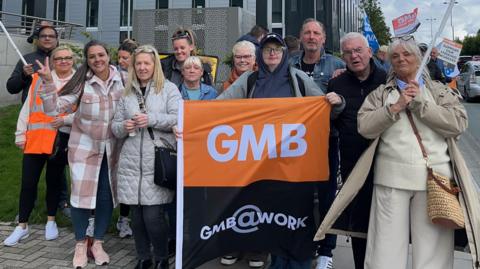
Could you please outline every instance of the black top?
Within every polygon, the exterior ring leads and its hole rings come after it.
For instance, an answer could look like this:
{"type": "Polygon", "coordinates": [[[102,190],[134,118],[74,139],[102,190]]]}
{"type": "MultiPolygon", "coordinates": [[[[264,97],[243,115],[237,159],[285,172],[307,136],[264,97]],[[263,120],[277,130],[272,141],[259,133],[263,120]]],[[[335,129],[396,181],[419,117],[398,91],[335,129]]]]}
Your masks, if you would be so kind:
{"type": "MultiPolygon", "coordinates": [[[[333,91],[341,95],[345,98],[346,105],[343,111],[333,122],[334,127],[338,130],[339,138],[340,164],[340,171],[343,180],[346,180],[351,171],[364,150],[368,148],[370,141],[361,136],[357,130],[357,114],[367,95],[373,91],[382,84],[386,83],[386,73],[383,69],[376,66],[372,59],[370,65],[372,70],[368,78],[361,82],[347,67],[347,71],[330,81],[328,87],[328,92],[333,91]]],[[[356,196],[334,224],[334,228],[349,231],[366,233],[368,229],[368,224],[371,201],[373,186],[373,175],[371,170],[365,183],[356,196]]]]}
{"type": "Polygon", "coordinates": [[[147,87],[140,87],[140,89],[142,93],[143,96],[145,96],[146,88],[147,87]]]}
{"type": "MultiPolygon", "coordinates": [[[[28,94],[29,88],[31,84],[32,80],[32,76],[26,76],[23,72],[23,63],[20,59],[16,65],[10,77],[7,81],[6,86],[8,92],[12,94],[16,94],[22,92],[22,103],[24,102],[28,94]]],[[[39,69],[38,65],[36,64],[36,60],[38,60],[43,64],[46,57],[50,55],[50,52],[46,52],[37,48],[37,51],[24,55],[25,60],[29,64],[33,64],[34,73],[39,69]]]]}
{"type": "MultiPolygon", "coordinates": [[[[161,60],[162,69],[165,77],[173,83],[180,89],[180,86],[183,82],[183,77],[181,73],[181,70],[177,68],[177,63],[176,59],[174,55],[171,55],[161,60]]],[[[203,68],[204,70],[203,74],[201,78],[201,82],[208,85],[214,86],[214,82],[211,75],[212,69],[209,63],[202,63],[203,68]]]]}
{"type": "Polygon", "coordinates": [[[306,64],[302,59],[301,64],[301,70],[305,72],[309,77],[313,77],[314,73],[314,69],[316,64],[315,63],[311,64],[306,64]]]}
{"type": "Polygon", "coordinates": [[[367,95],[382,84],[386,83],[386,72],[382,69],[377,67],[371,59],[370,64],[372,70],[369,76],[366,80],[360,81],[347,67],[347,71],[337,77],[330,80],[327,92],[335,92],[345,98],[346,105],[344,110],[337,118],[333,120],[333,126],[338,132],[340,140],[340,152],[344,151],[348,154],[341,155],[342,161],[348,162],[349,171],[356,162],[361,154],[369,146],[369,141],[361,136],[357,130],[357,114],[367,95]]]}

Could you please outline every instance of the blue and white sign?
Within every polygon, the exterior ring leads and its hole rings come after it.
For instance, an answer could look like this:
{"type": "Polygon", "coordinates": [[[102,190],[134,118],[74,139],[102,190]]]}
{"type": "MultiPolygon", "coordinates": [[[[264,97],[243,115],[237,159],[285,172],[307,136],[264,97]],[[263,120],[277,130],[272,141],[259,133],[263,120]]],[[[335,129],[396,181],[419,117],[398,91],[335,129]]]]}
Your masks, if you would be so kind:
{"type": "Polygon", "coordinates": [[[369,45],[373,52],[375,53],[379,48],[380,47],[377,39],[372,29],[367,15],[366,14],[364,18],[363,31],[363,35],[365,36],[369,43],[369,45]]]}

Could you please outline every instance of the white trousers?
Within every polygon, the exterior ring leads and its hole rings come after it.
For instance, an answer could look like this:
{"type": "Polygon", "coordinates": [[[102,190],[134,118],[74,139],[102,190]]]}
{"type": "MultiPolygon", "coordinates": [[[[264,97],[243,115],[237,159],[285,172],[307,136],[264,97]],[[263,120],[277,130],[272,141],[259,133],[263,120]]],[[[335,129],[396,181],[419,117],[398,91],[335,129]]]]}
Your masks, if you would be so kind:
{"type": "Polygon", "coordinates": [[[412,261],[413,269],[452,269],[454,258],[454,230],[445,229],[431,223],[427,215],[426,196],[426,191],[414,191],[391,188],[375,184],[373,192],[368,233],[365,263],[365,269],[407,269],[409,237],[411,233],[412,251],[412,261]]]}

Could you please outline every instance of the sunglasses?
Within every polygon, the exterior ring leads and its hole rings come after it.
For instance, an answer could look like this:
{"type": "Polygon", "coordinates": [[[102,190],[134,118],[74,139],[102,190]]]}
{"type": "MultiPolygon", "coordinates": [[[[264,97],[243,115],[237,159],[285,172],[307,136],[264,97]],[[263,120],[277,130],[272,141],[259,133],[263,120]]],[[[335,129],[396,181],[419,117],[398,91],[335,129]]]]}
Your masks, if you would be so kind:
{"type": "Polygon", "coordinates": [[[413,35],[402,35],[404,36],[393,37],[393,40],[411,41],[415,41],[415,39],[413,35]]]}
{"type": "Polygon", "coordinates": [[[172,42],[173,40],[182,39],[186,39],[191,40],[191,37],[189,32],[187,31],[177,31],[172,37],[172,42]]]}

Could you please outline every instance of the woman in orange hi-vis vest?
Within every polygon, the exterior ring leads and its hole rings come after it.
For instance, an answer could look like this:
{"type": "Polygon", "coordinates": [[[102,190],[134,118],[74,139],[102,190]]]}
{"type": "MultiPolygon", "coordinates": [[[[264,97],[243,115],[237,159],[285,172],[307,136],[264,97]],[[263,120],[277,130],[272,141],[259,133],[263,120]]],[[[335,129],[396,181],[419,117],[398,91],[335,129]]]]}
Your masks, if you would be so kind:
{"type": "MultiPolygon", "coordinates": [[[[18,118],[15,144],[23,150],[22,175],[21,188],[19,200],[19,223],[10,236],[4,240],[4,245],[9,246],[16,245],[20,240],[29,237],[28,220],[33,209],[37,194],[37,185],[44,166],[46,165],[46,181],[47,185],[46,198],[48,219],[45,229],[45,240],[55,240],[58,236],[58,231],[55,219],[64,170],[67,161],[52,157],[54,143],[58,128],[60,128],[59,134],[68,136],[69,127],[63,125],[69,125],[73,118],[69,115],[52,117],[45,114],[42,101],[39,95],[41,79],[36,72],[32,76],[32,81],[26,101],[22,108],[18,118]]],[[[58,90],[73,76],[73,52],[67,47],[58,47],[51,53],[53,60],[53,77],[58,90]]]]}

